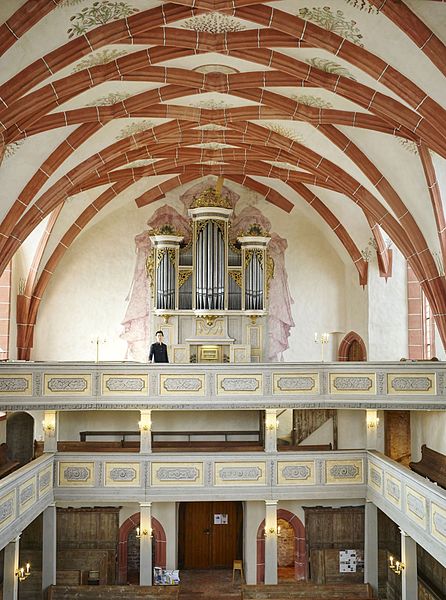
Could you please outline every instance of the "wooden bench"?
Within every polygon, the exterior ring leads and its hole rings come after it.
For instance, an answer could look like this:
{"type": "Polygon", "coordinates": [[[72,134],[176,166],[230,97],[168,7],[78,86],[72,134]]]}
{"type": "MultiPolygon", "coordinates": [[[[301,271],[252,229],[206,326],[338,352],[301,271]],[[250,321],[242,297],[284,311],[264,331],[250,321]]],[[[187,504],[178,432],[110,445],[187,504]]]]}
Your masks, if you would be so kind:
{"type": "Polygon", "coordinates": [[[307,445],[278,445],[278,450],[282,452],[284,451],[291,452],[301,451],[304,452],[313,452],[332,451],[332,445],[330,442],[329,444],[307,445]]]}
{"type": "Polygon", "coordinates": [[[137,586],[129,585],[125,586],[115,585],[96,585],[92,586],[88,585],[77,586],[59,585],[48,587],[47,600],[87,600],[135,600],[139,599],[148,600],[176,600],[179,596],[179,586],[137,586]]]}
{"type": "Polygon", "coordinates": [[[442,487],[446,489],[446,456],[436,451],[431,449],[425,445],[421,446],[422,457],[419,462],[410,462],[409,467],[418,474],[428,478],[442,487]]]}
{"type": "Polygon", "coordinates": [[[20,461],[15,461],[10,458],[8,454],[8,448],[6,443],[2,443],[0,446],[0,478],[4,477],[8,475],[20,467],[20,461]]]}
{"type": "Polygon", "coordinates": [[[242,585],[242,600],[293,600],[301,598],[307,600],[327,600],[332,599],[341,600],[359,600],[365,598],[374,598],[372,587],[368,584],[316,584],[304,582],[300,583],[286,583],[274,585],[242,585]]]}

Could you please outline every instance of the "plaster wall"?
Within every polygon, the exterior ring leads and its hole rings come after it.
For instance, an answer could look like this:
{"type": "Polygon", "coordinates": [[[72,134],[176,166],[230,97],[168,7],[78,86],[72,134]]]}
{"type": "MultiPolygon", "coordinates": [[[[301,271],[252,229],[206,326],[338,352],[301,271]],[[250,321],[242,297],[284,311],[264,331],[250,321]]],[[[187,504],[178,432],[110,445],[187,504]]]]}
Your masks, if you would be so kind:
{"type": "MultiPolygon", "coordinates": [[[[358,273],[355,267],[351,264],[345,265],[345,286],[346,312],[345,325],[339,338],[338,345],[346,334],[352,331],[356,332],[363,340],[368,352],[368,321],[369,299],[369,285],[362,287],[359,283],[358,273]]],[[[369,271],[369,280],[371,275],[369,271]]]]}
{"type": "Polygon", "coordinates": [[[421,459],[421,447],[424,443],[430,448],[446,455],[446,411],[433,411],[429,412],[423,411],[411,411],[411,443],[412,461],[416,462],[421,459]]]}
{"type": "Polygon", "coordinates": [[[362,449],[366,447],[366,420],[365,411],[361,410],[338,410],[338,449],[362,449]]]}
{"type": "Polygon", "coordinates": [[[406,357],[408,352],[408,338],[407,279],[406,262],[403,255],[393,246],[393,264],[392,277],[386,279],[379,276],[376,260],[369,263],[369,275],[368,292],[369,296],[368,339],[368,361],[389,361],[398,360],[402,357],[406,357]]]}

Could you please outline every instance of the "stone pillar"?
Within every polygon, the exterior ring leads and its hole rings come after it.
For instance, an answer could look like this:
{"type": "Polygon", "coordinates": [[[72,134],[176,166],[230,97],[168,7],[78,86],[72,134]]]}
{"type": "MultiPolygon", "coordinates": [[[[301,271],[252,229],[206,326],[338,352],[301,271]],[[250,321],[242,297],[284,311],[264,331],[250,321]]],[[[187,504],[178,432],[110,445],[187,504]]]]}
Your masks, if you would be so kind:
{"type": "Polygon", "coordinates": [[[140,435],[140,454],[150,454],[152,451],[152,431],[151,410],[140,410],[141,416],[139,423],[140,435]]]}
{"type": "Polygon", "coordinates": [[[265,575],[264,584],[277,584],[278,580],[277,569],[277,501],[271,501],[267,500],[265,503],[265,575]]]}
{"type": "Polygon", "coordinates": [[[7,544],[4,550],[4,564],[3,587],[3,600],[18,600],[18,577],[16,576],[16,572],[19,566],[19,536],[14,540],[7,544]]]}
{"type": "Polygon", "coordinates": [[[146,503],[140,503],[140,586],[148,586],[152,585],[152,538],[151,515],[151,502],[146,503]]]}
{"type": "Polygon", "coordinates": [[[45,411],[43,423],[42,423],[44,435],[44,452],[52,453],[57,452],[57,411],[45,411]]]}
{"type": "Polygon", "coordinates": [[[377,508],[372,502],[367,501],[365,505],[365,520],[364,569],[364,582],[371,585],[376,595],[378,594],[378,515],[377,508]]]}
{"type": "Polygon", "coordinates": [[[403,563],[404,567],[401,574],[402,582],[402,600],[417,600],[418,598],[417,556],[416,542],[407,534],[401,529],[401,562],[403,563]]]}
{"type": "Polygon", "coordinates": [[[277,413],[275,409],[265,409],[265,452],[277,452],[277,413]]]}
{"type": "Polygon", "coordinates": [[[44,593],[48,587],[56,584],[56,573],[57,535],[56,508],[55,504],[52,504],[43,511],[43,528],[42,561],[42,589],[44,593]]]}

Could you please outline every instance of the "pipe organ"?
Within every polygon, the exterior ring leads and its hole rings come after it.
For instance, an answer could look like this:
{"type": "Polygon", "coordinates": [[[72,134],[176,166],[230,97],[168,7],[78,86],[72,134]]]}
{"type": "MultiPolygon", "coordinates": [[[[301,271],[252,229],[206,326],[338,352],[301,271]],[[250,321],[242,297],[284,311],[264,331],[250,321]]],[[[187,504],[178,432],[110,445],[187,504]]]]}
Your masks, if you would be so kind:
{"type": "MultiPolygon", "coordinates": [[[[148,272],[152,287],[154,328],[160,328],[159,319],[172,319],[173,327],[171,344],[188,348],[189,358],[193,357],[194,348],[208,341],[219,347],[217,354],[221,358],[229,347],[228,356],[234,354],[234,346],[253,346],[247,338],[249,330],[244,331],[243,319],[248,319],[259,328],[267,312],[267,289],[272,272],[267,247],[270,237],[258,224],[254,223],[236,237],[230,235],[231,218],[233,211],[231,202],[215,188],[208,188],[193,200],[188,212],[191,220],[190,241],[184,244],[184,237],[176,231],[173,225],[166,224],[148,233],[154,247],[148,261],[148,272]],[[231,323],[240,323],[237,332],[231,336],[228,326],[228,315],[232,315],[231,323]],[[191,320],[196,319],[196,327],[190,326],[191,320]],[[205,336],[207,323],[209,335],[205,336]],[[217,322],[220,326],[215,328],[217,322]]],[[[261,358],[262,350],[260,342],[253,355],[251,347],[246,350],[249,360],[261,358]]],[[[210,356],[209,352],[201,355],[210,356]]]]}

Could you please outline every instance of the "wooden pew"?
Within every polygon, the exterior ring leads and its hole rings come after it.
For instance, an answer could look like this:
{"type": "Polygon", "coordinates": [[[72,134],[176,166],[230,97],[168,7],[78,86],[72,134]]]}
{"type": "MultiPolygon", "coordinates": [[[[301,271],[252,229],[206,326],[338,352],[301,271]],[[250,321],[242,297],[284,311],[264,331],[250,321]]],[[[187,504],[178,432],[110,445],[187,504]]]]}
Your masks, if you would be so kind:
{"type": "Polygon", "coordinates": [[[332,451],[332,444],[330,443],[328,444],[306,445],[278,445],[278,450],[282,452],[294,452],[298,451],[307,452],[313,452],[332,451]]]}
{"type": "Polygon", "coordinates": [[[446,489],[446,456],[436,451],[431,449],[424,444],[421,448],[422,456],[421,460],[418,462],[410,462],[409,467],[418,474],[428,478],[442,487],[446,489]]]}
{"type": "Polygon", "coordinates": [[[242,585],[242,600],[295,600],[299,599],[312,600],[359,600],[365,598],[374,598],[372,587],[368,584],[316,584],[305,582],[299,583],[286,583],[274,585],[242,585]]]}
{"type": "Polygon", "coordinates": [[[55,585],[48,587],[47,600],[87,600],[171,600],[177,600],[179,596],[179,586],[138,586],[128,585],[124,586],[118,585],[93,585],[72,586],[64,585],[55,585]]]}

